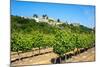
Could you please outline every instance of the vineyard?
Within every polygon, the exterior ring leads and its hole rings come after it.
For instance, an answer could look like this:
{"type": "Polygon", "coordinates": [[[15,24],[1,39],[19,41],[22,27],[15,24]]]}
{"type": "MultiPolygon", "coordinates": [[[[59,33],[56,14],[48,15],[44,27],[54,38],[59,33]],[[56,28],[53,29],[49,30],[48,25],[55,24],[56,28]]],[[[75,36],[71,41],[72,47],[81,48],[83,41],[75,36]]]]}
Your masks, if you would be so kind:
{"type": "MultiPolygon", "coordinates": [[[[18,55],[18,57],[14,57],[16,58],[12,60],[12,58],[11,58],[11,62],[18,61],[22,61],[26,56],[24,57],[20,55],[23,53],[31,52],[31,55],[27,58],[32,57],[39,56],[39,55],[48,53],[53,52],[57,54],[56,58],[57,57],[62,58],[63,56],[65,61],[66,60],[72,55],[76,55],[85,51],[95,46],[95,33],[94,29],[89,28],[82,25],[76,26],[75,26],[72,24],[65,23],[58,25],[53,26],[46,23],[47,22],[42,22],[38,23],[33,19],[28,19],[27,17],[27,19],[23,17],[15,16],[11,16],[11,53],[15,53],[15,55],[18,55]],[[45,49],[50,49],[48,50],[45,49]]],[[[50,60],[54,62],[52,63],[56,63],[57,59],[52,59],[50,60]]],[[[13,54],[11,54],[12,57],[13,54]]],[[[61,63],[61,60],[60,61],[61,63]]]]}

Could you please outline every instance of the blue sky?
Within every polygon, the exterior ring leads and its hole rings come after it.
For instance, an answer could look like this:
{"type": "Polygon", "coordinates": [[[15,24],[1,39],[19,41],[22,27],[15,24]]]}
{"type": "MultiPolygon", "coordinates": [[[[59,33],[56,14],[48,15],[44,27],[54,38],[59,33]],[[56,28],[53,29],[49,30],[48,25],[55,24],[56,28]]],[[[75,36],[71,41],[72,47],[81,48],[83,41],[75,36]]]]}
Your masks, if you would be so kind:
{"type": "Polygon", "coordinates": [[[40,16],[44,14],[46,14],[50,17],[53,18],[58,19],[58,18],[63,21],[68,21],[70,23],[79,23],[88,27],[94,27],[95,25],[95,6],[91,6],[87,5],[89,6],[78,5],[68,4],[69,5],[65,4],[57,4],[51,3],[53,4],[49,3],[45,3],[33,2],[29,2],[19,1],[11,0],[11,13],[12,15],[25,16],[33,16],[33,14],[38,14],[40,16]]]}

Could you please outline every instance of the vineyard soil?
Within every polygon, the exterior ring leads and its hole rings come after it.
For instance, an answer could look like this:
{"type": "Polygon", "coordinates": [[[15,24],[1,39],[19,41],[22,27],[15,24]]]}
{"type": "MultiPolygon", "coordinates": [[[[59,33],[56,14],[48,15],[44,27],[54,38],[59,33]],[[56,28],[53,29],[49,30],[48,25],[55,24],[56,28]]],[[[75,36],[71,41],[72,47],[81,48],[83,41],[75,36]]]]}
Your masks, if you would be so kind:
{"type": "Polygon", "coordinates": [[[88,61],[92,62],[90,61],[95,61],[95,48],[92,48],[87,51],[76,56],[74,56],[70,59],[65,61],[68,62],[88,62],[86,61],[90,62],[88,61]]]}
{"type": "MultiPolygon", "coordinates": [[[[58,55],[52,52],[46,54],[36,56],[24,59],[22,61],[16,61],[11,63],[11,65],[32,65],[32,64],[35,64],[36,65],[36,64],[52,64],[51,61],[52,58],[58,57],[58,55]]],[[[74,56],[71,58],[67,60],[66,60],[66,63],[69,63],[69,62],[83,62],[83,61],[95,61],[95,48],[88,49],[88,50],[76,56],[74,56]]],[[[27,55],[29,55],[31,53],[27,52],[27,55]]],[[[46,51],[50,51],[51,49],[46,50],[46,51]]],[[[45,50],[44,50],[45,51],[45,50]]]]}

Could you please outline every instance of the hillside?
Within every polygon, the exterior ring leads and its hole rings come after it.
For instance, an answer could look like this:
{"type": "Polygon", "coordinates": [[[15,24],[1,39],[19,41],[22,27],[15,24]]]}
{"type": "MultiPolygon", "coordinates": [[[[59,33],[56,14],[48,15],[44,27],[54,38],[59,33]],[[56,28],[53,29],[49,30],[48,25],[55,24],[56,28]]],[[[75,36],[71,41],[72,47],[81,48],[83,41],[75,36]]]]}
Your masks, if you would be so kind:
{"type": "MultiPolygon", "coordinates": [[[[79,25],[64,23],[60,22],[58,23],[62,23],[58,25],[51,25],[47,23],[51,23],[49,22],[36,22],[36,20],[35,19],[31,19],[18,16],[11,16],[11,21],[12,31],[18,31],[19,33],[19,31],[23,32],[21,31],[25,32],[29,32],[29,33],[33,31],[37,31],[50,34],[51,32],[53,35],[54,31],[54,30],[59,29],[57,30],[62,30],[71,31],[77,33],[81,33],[85,32],[88,33],[92,31],[92,29],[84,26],[83,25],[79,25]]],[[[50,21],[49,18],[48,20],[50,21]]],[[[57,23],[57,22],[53,22],[56,23],[57,23]]]]}

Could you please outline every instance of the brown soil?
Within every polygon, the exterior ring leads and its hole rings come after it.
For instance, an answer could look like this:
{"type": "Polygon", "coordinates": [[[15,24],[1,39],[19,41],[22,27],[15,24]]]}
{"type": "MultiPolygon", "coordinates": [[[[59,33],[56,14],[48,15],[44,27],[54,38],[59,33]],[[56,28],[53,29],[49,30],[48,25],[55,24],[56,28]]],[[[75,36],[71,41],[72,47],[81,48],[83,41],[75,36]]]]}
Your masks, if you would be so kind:
{"type": "Polygon", "coordinates": [[[65,61],[67,62],[85,62],[89,61],[87,62],[91,61],[95,61],[95,48],[92,48],[88,50],[87,51],[76,56],[74,56],[68,60],[65,61]]]}
{"type": "MultiPolygon", "coordinates": [[[[15,65],[13,66],[18,65],[31,65],[44,64],[52,64],[51,61],[52,58],[58,57],[58,55],[52,52],[51,52],[49,53],[48,53],[41,55],[36,56],[24,59],[20,61],[17,60],[17,61],[11,63],[11,65],[15,65]]],[[[66,63],[73,62],[77,62],[90,61],[95,61],[95,48],[92,48],[88,50],[87,51],[76,56],[74,56],[70,59],[66,60],[66,63]]],[[[45,52],[52,51],[52,48],[47,48],[49,49],[41,50],[41,53],[45,52]]],[[[31,52],[28,52],[21,54],[21,56],[31,55],[33,53],[31,52]]],[[[12,60],[17,57],[19,56],[15,55],[11,55],[11,60],[12,60]]],[[[37,51],[35,51],[35,54],[39,52],[37,51]]]]}

